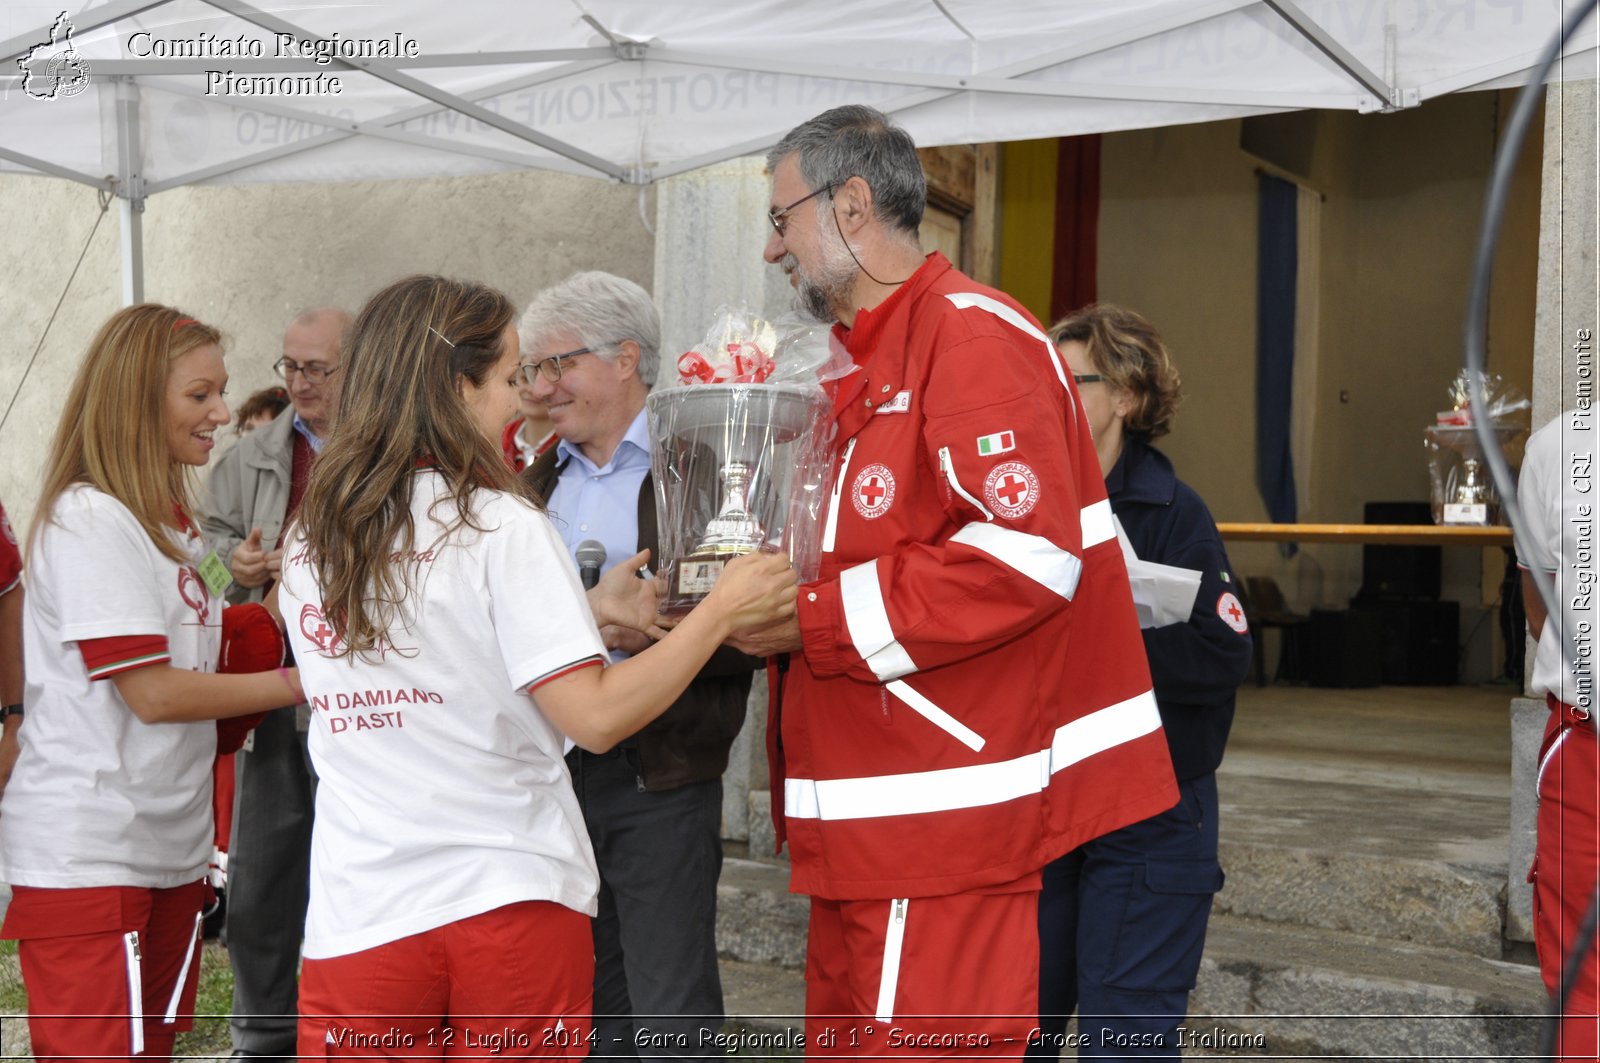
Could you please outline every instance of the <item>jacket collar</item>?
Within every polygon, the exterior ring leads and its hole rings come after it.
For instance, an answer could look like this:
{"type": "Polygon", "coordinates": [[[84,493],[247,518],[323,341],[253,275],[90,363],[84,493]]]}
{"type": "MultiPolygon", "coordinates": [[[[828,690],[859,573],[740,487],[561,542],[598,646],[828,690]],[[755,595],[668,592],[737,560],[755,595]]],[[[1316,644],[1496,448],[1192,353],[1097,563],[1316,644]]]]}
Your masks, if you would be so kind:
{"type": "Polygon", "coordinates": [[[905,339],[909,331],[908,319],[921,297],[953,268],[941,252],[933,252],[910,278],[877,307],[858,311],[853,328],[836,325],[834,330],[860,369],[841,379],[835,394],[835,409],[841,439],[854,435],[876,411],[876,407],[894,396],[903,386],[908,351],[905,339]],[[883,343],[884,338],[893,338],[895,342],[883,343]]]}
{"type": "Polygon", "coordinates": [[[1177,479],[1170,460],[1161,452],[1141,440],[1128,438],[1119,459],[1106,479],[1107,493],[1114,506],[1119,503],[1133,503],[1155,505],[1170,505],[1175,497],[1177,479]]]}
{"type": "Polygon", "coordinates": [[[256,429],[237,444],[241,451],[240,457],[249,468],[280,472],[286,480],[291,472],[295,431],[294,424],[295,413],[292,404],[270,422],[256,429]]]}

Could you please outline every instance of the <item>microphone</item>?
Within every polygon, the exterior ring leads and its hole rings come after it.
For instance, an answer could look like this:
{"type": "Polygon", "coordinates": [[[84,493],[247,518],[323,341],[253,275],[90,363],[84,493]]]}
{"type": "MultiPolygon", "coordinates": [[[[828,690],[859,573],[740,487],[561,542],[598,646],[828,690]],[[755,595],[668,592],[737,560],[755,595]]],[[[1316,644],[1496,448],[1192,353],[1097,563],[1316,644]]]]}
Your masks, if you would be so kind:
{"type": "Polygon", "coordinates": [[[580,543],[575,552],[575,557],[579,567],[581,584],[585,590],[594,588],[599,580],[601,566],[606,562],[607,552],[604,544],[596,540],[590,539],[580,543]]]}

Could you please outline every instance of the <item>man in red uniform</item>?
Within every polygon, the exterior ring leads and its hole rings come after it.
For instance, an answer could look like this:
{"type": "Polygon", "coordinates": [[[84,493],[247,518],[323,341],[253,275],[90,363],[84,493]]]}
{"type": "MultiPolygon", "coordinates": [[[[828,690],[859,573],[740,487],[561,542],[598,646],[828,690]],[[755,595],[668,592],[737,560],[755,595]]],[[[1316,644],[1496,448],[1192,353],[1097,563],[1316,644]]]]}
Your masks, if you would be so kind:
{"type": "Polygon", "coordinates": [[[793,890],[813,896],[808,947],[807,1053],[1021,1055],[1037,1010],[1037,902],[1042,865],[1089,839],[1163,811],[1178,798],[1090,430],[1064,364],[1035,319],[1005,294],[976,284],[918,245],[926,182],[911,139],[876,110],[852,105],[827,112],[792,130],[770,154],[773,229],[764,258],[785,268],[805,308],[831,322],[858,369],[836,383],[836,480],[824,527],[821,578],[801,588],[797,620],[735,640],[747,652],[777,655],[769,736],[777,830],[790,844],[793,890]]]}

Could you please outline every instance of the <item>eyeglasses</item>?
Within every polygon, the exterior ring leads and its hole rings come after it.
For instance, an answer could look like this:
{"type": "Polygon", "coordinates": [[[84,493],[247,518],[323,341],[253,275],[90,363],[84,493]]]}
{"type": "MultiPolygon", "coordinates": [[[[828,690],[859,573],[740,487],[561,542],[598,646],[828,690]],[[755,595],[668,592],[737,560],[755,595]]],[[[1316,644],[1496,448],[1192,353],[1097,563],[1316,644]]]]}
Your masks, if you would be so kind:
{"type": "Polygon", "coordinates": [[[769,221],[777,234],[781,237],[785,234],[787,222],[787,216],[798,207],[817,196],[832,192],[838,184],[829,184],[815,191],[779,210],[769,210],[767,214],[769,221]]]}
{"type": "Polygon", "coordinates": [[[314,384],[320,384],[330,376],[339,371],[340,366],[329,367],[316,363],[299,364],[283,356],[273,366],[274,371],[287,380],[293,373],[298,373],[314,384]]]}
{"type": "Polygon", "coordinates": [[[523,380],[530,388],[536,384],[538,376],[542,374],[550,383],[558,383],[562,378],[565,361],[582,356],[595,353],[591,348],[585,347],[568,352],[553,355],[536,362],[519,364],[519,369],[523,380]]]}
{"type": "Polygon", "coordinates": [[[1079,385],[1103,382],[1105,378],[1100,374],[1075,374],[1073,376],[1075,383],[1079,385]]]}

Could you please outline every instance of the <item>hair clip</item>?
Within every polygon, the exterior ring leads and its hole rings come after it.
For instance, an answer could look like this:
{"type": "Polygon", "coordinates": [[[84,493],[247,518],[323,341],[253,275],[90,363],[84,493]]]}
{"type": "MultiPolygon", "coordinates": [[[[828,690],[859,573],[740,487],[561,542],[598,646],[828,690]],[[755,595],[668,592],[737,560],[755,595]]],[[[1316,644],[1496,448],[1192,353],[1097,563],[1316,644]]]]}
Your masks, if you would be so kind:
{"type": "Polygon", "coordinates": [[[450,347],[450,348],[455,349],[456,345],[436,329],[429,325],[427,330],[431,332],[450,347]]]}
{"type": "Polygon", "coordinates": [[[199,323],[196,319],[185,317],[181,317],[173,323],[172,330],[174,332],[183,327],[190,325],[198,325],[199,323]]]}

